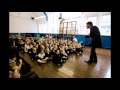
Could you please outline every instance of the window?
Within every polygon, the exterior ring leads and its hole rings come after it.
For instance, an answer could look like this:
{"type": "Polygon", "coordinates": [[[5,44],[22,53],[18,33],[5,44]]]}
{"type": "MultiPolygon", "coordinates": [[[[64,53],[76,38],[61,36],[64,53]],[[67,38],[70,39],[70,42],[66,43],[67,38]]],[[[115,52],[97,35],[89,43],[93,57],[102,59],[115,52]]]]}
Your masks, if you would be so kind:
{"type": "Polygon", "coordinates": [[[103,15],[100,22],[100,29],[101,35],[111,35],[111,15],[103,15]]]}
{"type": "Polygon", "coordinates": [[[46,33],[47,31],[47,23],[44,23],[44,28],[43,32],[46,33]]]}
{"type": "Polygon", "coordinates": [[[53,33],[53,13],[49,13],[48,16],[48,29],[49,33],[53,33]]]}
{"type": "Polygon", "coordinates": [[[59,18],[60,14],[58,12],[54,12],[54,23],[53,21],[54,25],[53,23],[54,27],[53,31],[55,31],[52,33],[59,33],[59,24],[60,22],[58,18],[59,18]]]}
{"type": "MultiPolygon", "coordinates": [[[[47,33],[45,32],[50,33],[59,33],[60,20],[58,19],[60,15],[60,13],[64,14],[61,16],[66,19],[65,17],[67,17],[69,21],[77,21],[77,25],[76,28],[78,31],[81,21],[80,22],[81,19],[80,14],[81,16],[81,12],[51,12],[49,13],[48,14],[48,21],[45,25],[45,23],[40,23],[39,26],[39,32],[42,33],[47,33]]],[[[71,30],[71,28],[68,29],[71,30]]]]}
{"type": "Polygon", "coordinates": [[[81,26],[82,22],[81,24],[81,17],[76,17],[78,18],[74,19],[74,21],[77,21],[76,28],[77,32],[78,30],[77,34],[81,34],[81,28],[82,30],[81,26]]]}
{"type": "Polygon", "coordinates": [[[42,33],[42,24],[39,24],[39,33],[42,33]]]}
{"type": "Polygon", "coordinates": [[[47,23],[40,23],[39,26],[39,33],[46,33],[47,31],[47,23]]]}
{"type": "MultiPolygon", "coordinates": [[[[62,15],[65,20],[65,22],[76,21],[77,21],[76,26],[76,31],[79,31],[75,34],[80,34],[81,29],[80,25],[81,27],[81,17],[82,13],[80,12],[63,12],[62,14],[64,15],[62,15]]],[[[68,32],[70,30],[75,30],[75,25],[72,25],[73,28],[68,28],[68,32]]],[[[68,23],[68,27],[72,27],[69,25],[68,23]]],[[[74,31],[73,33],[75,33],[74,31]]]]}
{"type": "Polygon", "coordinates": [[[54,12],[48,14],[48,20],[49,18],[48,23],[48,27],[49,33],[58,33],[59,31],[59,23],[58,19],[59,17],[59,13],[57,12],[52,13],[54,12]]]}
{"type": "MultiPolygon", "coordinates": [[[[90,16],[88,17],[87,18],[87,22],[90,21],[93,23],[93,26],[96,26],[97,18],[97,16],[90,16]]],[[[85,27],[85,34],[89,35],[90,33],[90,29],[87,29],[85,25],[84,29],[85,27]]]]}

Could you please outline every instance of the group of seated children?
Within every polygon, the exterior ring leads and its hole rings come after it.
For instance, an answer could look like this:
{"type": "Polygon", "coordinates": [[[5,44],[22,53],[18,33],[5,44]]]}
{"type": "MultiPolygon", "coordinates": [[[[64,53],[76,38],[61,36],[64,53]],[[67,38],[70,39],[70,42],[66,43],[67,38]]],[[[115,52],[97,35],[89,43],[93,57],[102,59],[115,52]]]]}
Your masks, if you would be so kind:
{"type": "Polygon", "coordinates": [[[47,63],[48,60],[53,60],[53,64],[54,63],[58,65],[61,65],[63,63],[67,60],[69,55],[72,53],[77,53],[75,54],[79,55],[83,53],[83,45],[82,45],[83,43],[81,42],[77,43],[79,42],[67,40],[48,37],[44,38],[45,37],[39,38],[34,37],[28,38],[21,37],[20,39],[19,37],[19,42],[18,47],[20,51],[25,52],[29,54],[31,56],[32,60],[36,60],[37,62],[41,64],[42,63],[47,63]]]}

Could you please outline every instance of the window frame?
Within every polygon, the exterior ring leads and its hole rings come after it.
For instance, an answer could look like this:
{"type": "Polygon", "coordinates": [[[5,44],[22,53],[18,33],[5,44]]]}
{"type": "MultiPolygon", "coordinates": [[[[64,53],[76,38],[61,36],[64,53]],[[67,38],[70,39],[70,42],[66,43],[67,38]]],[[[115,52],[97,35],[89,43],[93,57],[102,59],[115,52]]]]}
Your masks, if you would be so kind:
{"type": "Polygon", "coordinates": [[[111,14],[102,14],[100,21],[99,27],[101,34],[101,35],[106,36],[111,36],[111,14]],[[110,25],[110,32],[109,30],[110,33],[108,34],[102,33],[102,32],[101,28],[102,30],[101,26],[104,26],[105,28],[105,25],[101,25],[102,22],[103,24],[102,19],[104,16],[110,16],[110,21],[108,25],[110,25]]]}

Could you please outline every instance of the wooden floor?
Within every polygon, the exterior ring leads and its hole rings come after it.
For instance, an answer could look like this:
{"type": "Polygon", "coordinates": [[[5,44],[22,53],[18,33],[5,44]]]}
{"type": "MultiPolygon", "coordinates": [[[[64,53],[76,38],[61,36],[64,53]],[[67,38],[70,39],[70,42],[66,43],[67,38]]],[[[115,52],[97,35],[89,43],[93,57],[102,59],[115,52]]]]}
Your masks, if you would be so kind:
{"type": "Polygon", "coordinates": [[[35,61],[31,61],[31,59],[28,54],[24,53],[20,53],[20,57],[21,56],[33,67],[32,70],[36,72],[38,74],[39,78],[111,78],[111,50],[109,49],[102,49],[100,48],[96,49],[98,60],[97,64],[88,64],[83,61],[88,60],[89,60],[90,48],[85,46],[83,55],[79,56],[78,56],[75,54],[70,55],[68,60],[61,66],[54,65],[52,62],[52,61],[47,62],[49,63],[38,65],[39,64],[35,61]]]}

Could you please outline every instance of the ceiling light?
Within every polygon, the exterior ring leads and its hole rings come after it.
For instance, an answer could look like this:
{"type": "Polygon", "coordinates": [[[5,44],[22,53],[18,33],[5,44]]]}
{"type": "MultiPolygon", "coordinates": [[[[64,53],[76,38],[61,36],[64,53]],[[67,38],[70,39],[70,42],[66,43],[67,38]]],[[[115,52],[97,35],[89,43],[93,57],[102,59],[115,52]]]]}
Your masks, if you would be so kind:
{"type": "Polygon", "coordinates": [[[45,18],[44,17],[46,16],[42,16],[34,18],[35,19],[45,18]]]}

